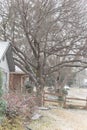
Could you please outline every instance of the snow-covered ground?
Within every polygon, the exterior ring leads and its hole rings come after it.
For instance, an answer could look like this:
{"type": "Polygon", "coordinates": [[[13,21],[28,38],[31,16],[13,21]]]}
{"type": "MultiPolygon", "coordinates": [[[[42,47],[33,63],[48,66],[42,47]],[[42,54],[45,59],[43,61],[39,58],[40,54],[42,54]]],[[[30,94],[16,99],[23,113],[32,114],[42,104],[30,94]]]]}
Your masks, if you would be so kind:
{"type": "Polygon", "coordinates": [[[75,110],[65,109],[60,108],[56,109],[53,109],[45,111],[44,111],[39,112],[44,116],[42,118],[36,121],[31,122],[29,126],[31,128],[33,129],[31,130],[87,130],[87,111],[85,110],[75,110]]]}
{"type": "Polygon", "coordinates": [[[73,97],[82,98],[86,98],[87,96],[87,88],[82,88],[84,89],[80,88],[70,88],[70,90],[68,92],[68,96],[73,97]]]}
{"type": "MultiPolygon", "coordinates": [[[[41,119],[31,122],[29,126],[32,130],[87,130],[87,110],[71,109],[64,109],[57,106],[58,107],[57,109],[43,110],[39,110],[39,112],[42,116],[41,119]]],[[[71,88],[71,90],[69,92],[69,96],[77,97],[82,98],[86,98],[87,94],[87,89],[83,89],[71,88]]]]}

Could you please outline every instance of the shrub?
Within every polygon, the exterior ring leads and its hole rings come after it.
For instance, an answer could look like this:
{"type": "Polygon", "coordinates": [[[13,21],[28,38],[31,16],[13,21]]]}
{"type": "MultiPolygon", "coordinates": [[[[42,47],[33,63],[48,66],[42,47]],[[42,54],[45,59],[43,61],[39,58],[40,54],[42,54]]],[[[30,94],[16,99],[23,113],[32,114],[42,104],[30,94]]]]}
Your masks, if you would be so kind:
{"type": "Polygon", "coordinates": [[[72,109],[76,109],[77,107],[71,104],[67,106],[69,107],[68,108],[72,109]]]}
{"type": "Polygon", "coordinates": [[[67,89],[63,88],[62,91],[63,95],[68,95],[68,93],[67,89]]]}
{"type": "Polygon", "coordinates": [[[58,101],[64,101],[63,96],[58,96],[58,101]]]}
{"type": "Polygon", "coordinates": [[[15,94],[17,93],[10,92],[12,93],[9,93],[5,95],[4,94],[4,98],[7,102],[7,109],[6,114],[8,118],[16,117],[17,116],[21,115],[25,117],[28,117],[30,119],[32,115],[35,110],[36,103],[35,102],[35,98],[33,96],[27,95],[26,96],[15,94]]]}
{"type": "Polygon", "coordinates": [[[7,106],[5,100],[1,99],[0,102],[0,117],[5,115],[6,110],[7,106]]]}
{"type": "Polygon", "coordinates": [[[24,130],[21,119],[18,117],[14,118],[9,120],[8,118],[5,119],[0,126],[0,130],[24,130]]]}
{"type": "Polygon", "coordinates": [[[33,85],[29,83],[31,82],[27,81],[25,85],[25,87],[28,92],[28,93],[32,93],[33,91],[33,85]]]}

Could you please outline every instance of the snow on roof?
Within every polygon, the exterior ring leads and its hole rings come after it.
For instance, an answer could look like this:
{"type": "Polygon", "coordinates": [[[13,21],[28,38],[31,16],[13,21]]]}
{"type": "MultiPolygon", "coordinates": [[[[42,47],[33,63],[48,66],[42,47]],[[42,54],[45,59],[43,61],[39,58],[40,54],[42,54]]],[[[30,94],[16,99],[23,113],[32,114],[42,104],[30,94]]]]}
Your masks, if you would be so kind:
{"type": "Polygon", "coordinates": [[[20,72],[18,73],[24,72],[17,66],[15,66],[15,72],[20,72]]]}
{"type": "Polygon", "coordinates": [[[2,59],[6,52],[9,46],[9,42],[6,42],[0,41],[0,61],[2,59]]]}

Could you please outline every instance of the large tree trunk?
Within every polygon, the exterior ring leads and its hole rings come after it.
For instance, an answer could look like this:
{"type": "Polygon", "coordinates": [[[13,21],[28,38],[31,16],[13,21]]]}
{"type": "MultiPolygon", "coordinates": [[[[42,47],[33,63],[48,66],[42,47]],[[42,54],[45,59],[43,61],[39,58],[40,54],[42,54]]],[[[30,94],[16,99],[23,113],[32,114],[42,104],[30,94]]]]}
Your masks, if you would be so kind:
{"type": "Polygon", "coordinates": [[[36,72],[37,82],[36,90],[37,102],[38,106],[42,106],[43,102],[43,93],[45,81],[44,82],[42,71],[41,65],[39,59],[40,61],[40,55],[38,53],[38,60],[37,64],[38,62],[37,69],[37,74],[36,72]]]}
{"type": "Polygon", "coordinates": [[[40,84],[36,89],[37,104],[38,106],[42,106],[43,104],[43,91],[44,93],[43,89],[44,90],[42,86],[40,84]]]}

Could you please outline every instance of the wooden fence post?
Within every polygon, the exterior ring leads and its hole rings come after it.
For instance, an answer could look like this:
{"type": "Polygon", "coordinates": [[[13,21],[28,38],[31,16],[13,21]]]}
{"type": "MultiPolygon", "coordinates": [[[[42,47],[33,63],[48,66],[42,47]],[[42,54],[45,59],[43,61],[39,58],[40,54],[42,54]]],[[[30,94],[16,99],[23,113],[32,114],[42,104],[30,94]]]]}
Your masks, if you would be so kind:
{"type": "Polygon", "coordinates": [[[66,97],[65,95],[64,104],[64,108],[66,108],[66,97]]]}
{"type": "Polygon", "coordinates": [[[86,110],[87,108],[87,96],[86,98],[86,110]]]}
{"type": "Polygon", "coordinates": [[[43,92],[42,100],[42,104],[44,107],[44,102],[45,92],[43,92]]]}

